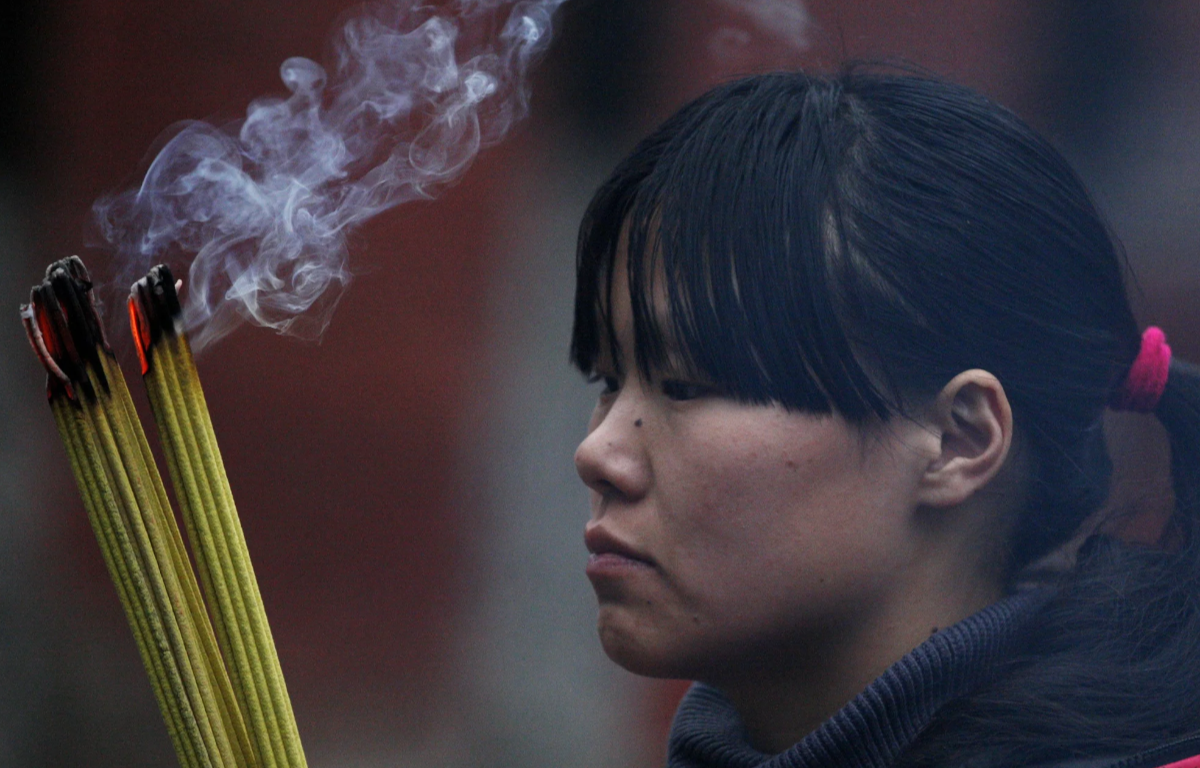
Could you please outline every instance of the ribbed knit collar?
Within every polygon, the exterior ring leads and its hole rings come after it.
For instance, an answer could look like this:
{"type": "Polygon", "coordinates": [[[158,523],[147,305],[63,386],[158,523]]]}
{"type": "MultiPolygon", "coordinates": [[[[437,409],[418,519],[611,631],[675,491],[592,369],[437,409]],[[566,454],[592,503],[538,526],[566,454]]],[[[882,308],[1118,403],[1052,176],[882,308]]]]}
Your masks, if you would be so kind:
{"type": "Polygon", "coordinates": [[[668,768],[888,768],[929,722],[937,710],[950,700],[964,695],[991,679],[998,664],[1015,651],[1029,619],[1050,595],[1050,590],[1040,589],[1012,595],[948,628],[939,631],[893,665],[862,692],[817,729],[783,753],[774,756],[761,753],[749,744],[747,732],[731,702],[719,690],[699,683],[692,686],[677,711],[669,740],[668,768]]]}

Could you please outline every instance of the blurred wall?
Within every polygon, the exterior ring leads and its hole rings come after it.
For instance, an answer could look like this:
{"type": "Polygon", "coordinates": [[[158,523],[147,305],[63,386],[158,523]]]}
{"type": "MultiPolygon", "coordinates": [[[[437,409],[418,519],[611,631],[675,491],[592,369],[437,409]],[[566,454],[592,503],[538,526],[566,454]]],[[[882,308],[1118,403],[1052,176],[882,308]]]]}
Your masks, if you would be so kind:
{"type": "MultiPolygon", "coordinates": [[[[586,498],[570,463],[594,396],[567,366],[574,230],[591,192],[634,141],[689,98],[732,75],[796,65],[831,69],[852,58],[901,58],[975,87],[1013,107],[1070,155],[1106,210],[1141,280],[1143,316],[1164,326],[1182,355],[1200,359],[1196,210],[1200,133],[1200,10],[1190,2],[943,0],[571,0],[563,9],[560,37],[536,77],[533,118],[505,144],[484,154],[462,183],[434,202],[409,205],[377,218],[358,235],[352,262],[359,273],[321,344],[303,344],[247,327],[206,353],[200,366],[312,764],[316,765],[650,765],[662,760],[662,737],[682,685],[637,680],[606,662],[593,635],[594,607],[583,571],[586,498]]],[[[71,0],[48,7],[19,1],[6,25],[0,201],[0,300],[13,310],[48,261],[82,250],[82,231],[92,199],[128,182],[161,131],[176,120],[207,116],[236,117],[251,98],[278,90],[277,64],[292,54],[320,58],[327,29],[350,4],[305,0],[298,3],[71,0]]],[[[0,765],[169,765],[171,749],[70,479],[14,310],[0,332],[0,707],[0,765]]],[[[1130,461],[1162,451],[1145,422],[1123,427],[1130,461]]],[[[1162,484],[1142,483],[1129,496],[1153,506],[1162,484]]],[[[104,255],[83,252],[101,274],[104,255]]]]}

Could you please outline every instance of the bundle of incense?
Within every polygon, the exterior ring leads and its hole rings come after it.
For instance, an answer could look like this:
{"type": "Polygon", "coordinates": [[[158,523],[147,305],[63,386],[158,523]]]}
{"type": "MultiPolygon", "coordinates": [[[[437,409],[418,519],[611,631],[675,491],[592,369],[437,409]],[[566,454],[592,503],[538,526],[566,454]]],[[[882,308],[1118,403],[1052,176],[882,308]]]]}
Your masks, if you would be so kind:
{"type": "Polygon", "coordinates": [[[170,505],[124,380],[104,334],[91,293],[91,281],[82,263],[75,257],[52,264],[43,283],[33,289],[30,303],[21,309],[29,339],[48,372],[48,397],[92,526],[133,633],[181,765],[188,767],[258,765],[170,505]]]}
{"type": "Polygon", "coordinates": [[[159,473],[117,362],[104,336],[86,268],[74,257],[52,264],[42,285],[35,287],[21,315],[32,345],[48,372],[48,397],[91,523],[133,633],[181,765],[219,768],[306,765],[258,592],[185,339],[174,330],[178,307],[173,284],[163,293],[175,311],[153,315],[173,320],[167,334],[131,301],[130,307],[146,376],[197,562],[201,568],[207,610],[159,473]],[[150,377],[149,357],[158,351],[151,338],[171,338],[183,344],[187,393],[182,400],[175,384],[150,377]],[[185,419],[167,408],[190,398],[194,407],[185,419]]]}
{"type": "Polygon", "coordinates": [[[264,766],[306,766],[296,723],[249,554],[187,338],[181,329],[181,313],[175,283],[167,266],[157,266],[134,286],[129,301],[130,319],[147,391],[200,575],[204,593],[212,612],[217,638],[229,667],[240,709],[245,714],[252,742],[264,766]]]}

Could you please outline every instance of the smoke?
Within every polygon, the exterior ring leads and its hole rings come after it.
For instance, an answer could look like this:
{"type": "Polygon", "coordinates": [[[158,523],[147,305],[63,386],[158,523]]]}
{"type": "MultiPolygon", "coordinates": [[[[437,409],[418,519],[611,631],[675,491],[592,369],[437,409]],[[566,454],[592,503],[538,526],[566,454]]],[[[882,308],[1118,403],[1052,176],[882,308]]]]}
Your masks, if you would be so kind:
{"type": "MultiPolygon", "coordinates": [[[[808,37],[811,21],[802,0],[715,0],[716,3],[742,19],[762,35],[773,39],[790,50],[797,52],[806,50],[810,44],[808,37]]],[[[718,29],[711,38],[708,45],[710,55],[720,59],[728,58],[751,45],[753,37],[748,30],[737,27],[728,26],[718,29]]]]}
{"type": "Polygon", "coordinates": [[[453,0],[433,7],[414,0],[372,5],[348,19],[334,37],[330,71],[306,57],[285,60],[279,72],[290,96],[260,98],[250,105],[244,119],[222,126],[199,121],[183,124],[153,160],[140,187],[100,199],[92,209],[103,246],[116,252],[126,284],[155,263],[190,258],[183,320],[196,349],[223,337],[245,319],[289,334],[315,338],[327,327],[334,307],[352,277],[347,265],[347,235],[370,217],[405,201],[428,197],[463,174],[482,147],[497,143],[528,110],[530,65],[549,43],[552,13],[564,0],[453,0]]]}

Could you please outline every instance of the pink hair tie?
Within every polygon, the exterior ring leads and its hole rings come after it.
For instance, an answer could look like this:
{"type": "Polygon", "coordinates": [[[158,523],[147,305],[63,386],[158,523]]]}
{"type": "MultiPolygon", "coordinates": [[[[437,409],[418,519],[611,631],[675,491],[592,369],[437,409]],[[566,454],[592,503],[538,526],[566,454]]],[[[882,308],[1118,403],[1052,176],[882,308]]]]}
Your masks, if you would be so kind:
{"type": "Polygon", "coordinates": [[[1171,350],[1161,329],[1152,325],[1143,332],[1140,350],[1128,373],[1122,388],[1114,393],[1109,405],[1116,410],[1149,413],[1154,411],[1166,385],[1171,357],[1171,350]]]}

